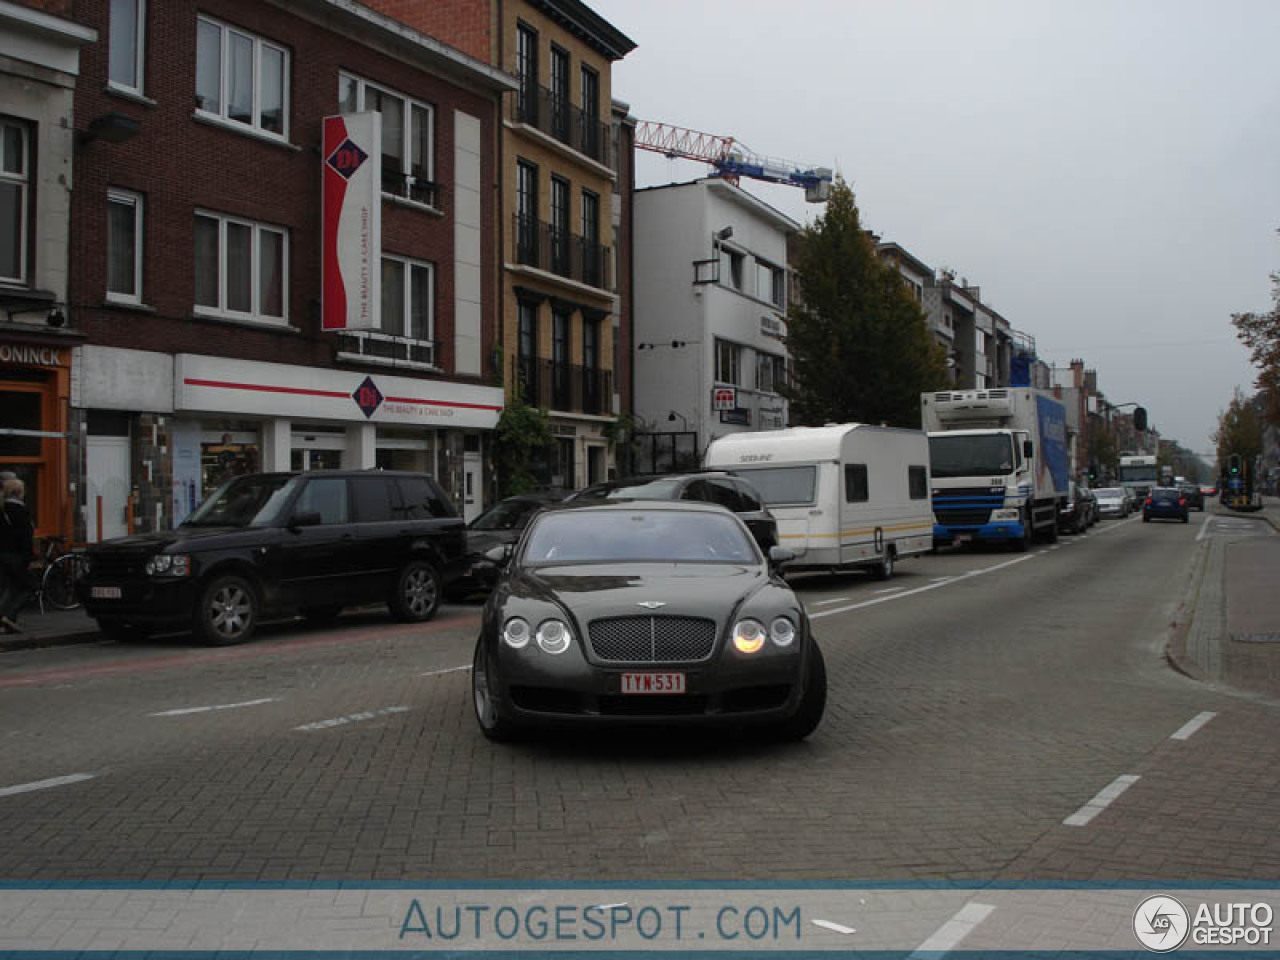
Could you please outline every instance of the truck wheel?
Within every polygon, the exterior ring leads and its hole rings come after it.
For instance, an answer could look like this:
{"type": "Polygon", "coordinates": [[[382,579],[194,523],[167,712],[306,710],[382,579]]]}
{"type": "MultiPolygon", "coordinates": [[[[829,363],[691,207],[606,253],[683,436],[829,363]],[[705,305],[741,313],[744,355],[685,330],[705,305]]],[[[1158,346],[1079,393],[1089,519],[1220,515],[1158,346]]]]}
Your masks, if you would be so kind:
{"type": "Polygon", "coordinates": [[[1033,532],[1031,524],[1031,518],[1029,512],[1024,511],[1021,515],[1021,520],[1023,529],[1023,533],[1021,537],[1011,542],[1014,552],[1024,553],[1029,550],[1033,540],[1033,532]]]}
{"type": "Polygon", "coordinates": [[[894,572],[895,558],[895,549],[891,546],[886,549],[883,559],[873,568],[874,576],[880,580],[888,580],[892,578],[894,572]]]}
{"type": "Polygon", "coordinates": [[[247,642],[256,630],[259,608],[257,594],[248,580],[238,575],[225,575],[213,579],[202,591],[193,618],[193,627],[195,634],[211,646],[223,646],[247,642]]]}

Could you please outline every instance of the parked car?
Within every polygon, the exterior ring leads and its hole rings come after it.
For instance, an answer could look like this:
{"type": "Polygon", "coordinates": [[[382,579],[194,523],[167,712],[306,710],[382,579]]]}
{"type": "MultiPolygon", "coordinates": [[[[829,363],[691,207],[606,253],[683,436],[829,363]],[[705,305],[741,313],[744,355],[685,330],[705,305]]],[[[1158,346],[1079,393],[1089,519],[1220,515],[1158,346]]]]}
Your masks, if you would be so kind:
{"type": "Polygon", "coordinates": [[[777,522],[758,492],[747,480],[725,471],[704,470],[686,473],[676,473],[627,478],[594,485],[566,498],[571,500],[612,499],[681,500],[718,503],[740,516],[764,552],[778,544],[777,522]]]}
{"type": "Polygon", "coordinates": [[[508,497],[491,506],[467,525],[466,540],[467,559],[462,574],[447,588],[446,597],[452,600],[462,599],[476,592],[487,592],[497,580],[501,569],[501,548],[516,541],[534,514],[543,507],[560,501],[563,497],[550,493],[534,493],[508,497]]]}
{"type": "Polygon", "coordinates": [[[1100,517],[1097,501],[1094,491],[1085,484],[1080,484],[1078,487],[1078,494],[1085,504],[1085,529],[1092,527],[1099,521],[1100,517]]]}
{"type": "Polygon", "coordinates": [[[1199,486],[1194,484],[1186,484],[1178,487],[1186,501],[1189,509],[1195,509],[1203,512],[1205,508],[1204,503],[1204,497],[1199,486]]]}
{"type": "Polygon", "coordinates": [[[1199,487],[1202,498],[1218,497],[1218,486],[1215,484],[1206,484],[1199,487]]]}
{"type": "Polygon", "coordinates": [[[1184,523],[1189,521],[1187,502],[1181,491],[1175,487],[1154,487],[1144,502],[1142,515],[1144,523],[1154,519],[1177,519],[1184,523]]]}
{"type": "Polygon", "coordinates": [[[154,631],[189,628],[210,645],[241,643],[251,638],[263,618],[300,612],[310,620],[331,621],[345,606],[384,601],[398,619],[413,622],[434,616],[443,590],[458,574],[465,555],[465,524],[432,476],[417,473],[369,471],[318,471],[314,472],[253,474],[235,477],[218,488],[175,530],[109,540],[90,547],[87,553],[88,572],[77,585],[78,596],[105,635],[121,640],[154,631]]]}
{"type": "Polygon", "coordinates": [[[1087,528],[1091,509],[1089,499],[1081,494],[1081,486],[1071,482],[1068,486],[1068,496],[1064,501],[1060,501],[1058,521],[1058,531],[1069,533],[1079,533],[1087,528]]]}
{"type": "Polygon", "coordinates": [[[826,700],[826,669],[803,605],[777,573],[792,552],[778,546],[763,554],[740,518],[706,503],[581,500],[539,511],[521,537],[485,607],[473,663],[473,702],[482,734],[493,740],[507,739],[531,725],[614,723],[766,724],[786,738],[802,739],[819,726],[826,700]]]}
{"type": "Polygon", "coordinates": [[[1123,487],[1104,487],[1093,489],[1100,517],[1126,517],[1131,511],[1131,499],[1123,487]]]}

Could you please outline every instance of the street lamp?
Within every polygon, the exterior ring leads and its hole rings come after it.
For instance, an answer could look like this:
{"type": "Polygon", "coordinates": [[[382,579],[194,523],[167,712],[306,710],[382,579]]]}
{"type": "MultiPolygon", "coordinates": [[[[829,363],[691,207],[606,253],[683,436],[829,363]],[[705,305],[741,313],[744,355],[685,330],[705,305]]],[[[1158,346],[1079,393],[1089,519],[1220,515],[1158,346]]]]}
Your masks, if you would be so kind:
{"type": "Polygon", "coordinates": [[[687,417],[673,410],[669,412],[668,419],[669,422],[674,422],[678,417],[682,423],[682,432],[689,432],[687,417]]]}

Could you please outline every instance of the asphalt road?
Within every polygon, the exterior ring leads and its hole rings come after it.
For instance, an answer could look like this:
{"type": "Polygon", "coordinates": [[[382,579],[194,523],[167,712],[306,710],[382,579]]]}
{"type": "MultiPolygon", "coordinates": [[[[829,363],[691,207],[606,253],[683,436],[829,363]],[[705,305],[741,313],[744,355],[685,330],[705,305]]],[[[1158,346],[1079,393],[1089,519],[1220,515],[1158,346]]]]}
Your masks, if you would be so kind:
{"type": "Polygon", "coordinates": [[[808,742],[786,745],[739,737],[553,735],[515,745],[492,746],[480,736],[471,715],[468,670],[480,606],[448,606],[426,626],[405,627],[375,613],[348,615],[332,628],[274,627],[248,646],[210,651],[178,637],[125,646],[105,643],[9,653],[0,658],[0,876],[9,880],[556,880],[1273,879],[1280,876],[1280,703],[1196,682],[1169,668],[1164,642],[1187,618],[1205,545],[1218,533],[1196,513],[1189,525],[1107,520],[1089,533],[1023,554],[950,550],[902,563],[887,584],[862,575],[796,577],[827,658],[831,690],[825,722],[808,742]]]}

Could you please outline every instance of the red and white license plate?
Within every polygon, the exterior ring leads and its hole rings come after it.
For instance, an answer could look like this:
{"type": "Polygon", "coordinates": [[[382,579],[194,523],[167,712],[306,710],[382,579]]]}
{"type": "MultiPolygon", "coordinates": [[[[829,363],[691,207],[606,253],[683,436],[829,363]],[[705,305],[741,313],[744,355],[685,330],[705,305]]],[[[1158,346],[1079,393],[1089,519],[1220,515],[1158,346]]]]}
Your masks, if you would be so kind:
{"type": "Polygon", "coordinates": [[[122,598],[122,589],[117,586],[93,586],[90,592],[91,597],[95,599],[118,599],[122,598]]]}
{"type": "Polygon", "coordinates": [[[621,677],[621,693],[626,694],[683,694],[685,690],[685,675],[681,673],[623,673],[621,677]]]}

